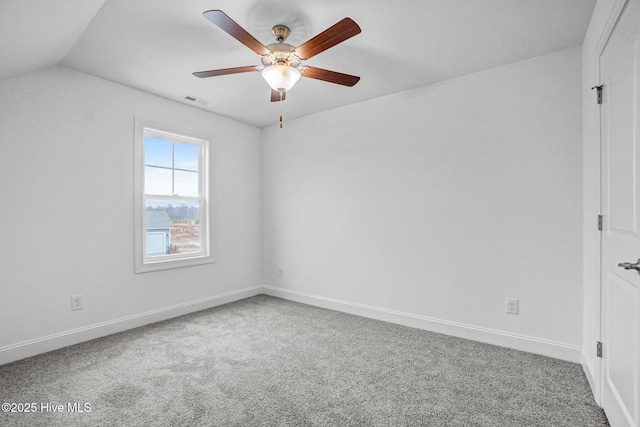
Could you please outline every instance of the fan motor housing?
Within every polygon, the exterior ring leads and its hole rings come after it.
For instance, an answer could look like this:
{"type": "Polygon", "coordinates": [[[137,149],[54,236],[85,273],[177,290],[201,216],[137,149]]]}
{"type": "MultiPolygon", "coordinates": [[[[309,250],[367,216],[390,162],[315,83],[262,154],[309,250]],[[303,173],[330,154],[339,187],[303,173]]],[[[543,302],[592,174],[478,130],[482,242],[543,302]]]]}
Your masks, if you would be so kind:
{"type": "Polygon", "coordinates": [[[272,53],[262,56],[261,61],[265,66],[276,65],[276,64],[285,65],[296,67],[300,66],[300,59],[295,54],[295,47],[286,43],[274,43],[266,46],[272,53]]]}

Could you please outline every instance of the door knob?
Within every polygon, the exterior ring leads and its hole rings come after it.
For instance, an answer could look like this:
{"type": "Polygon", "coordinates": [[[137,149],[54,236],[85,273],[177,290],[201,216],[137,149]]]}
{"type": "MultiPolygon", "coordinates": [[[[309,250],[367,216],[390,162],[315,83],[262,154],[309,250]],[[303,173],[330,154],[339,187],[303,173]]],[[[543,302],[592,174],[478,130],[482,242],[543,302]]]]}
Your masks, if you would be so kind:
{"type": "Polygon", "coordinates": [[[626,270],[637,270],[638,274],[640,274],[640,259],[637,259],[639,260],[635,263],[636,264],[627,262],[617,264],[619,265],[617,266],[623,268],[626,270]]]}

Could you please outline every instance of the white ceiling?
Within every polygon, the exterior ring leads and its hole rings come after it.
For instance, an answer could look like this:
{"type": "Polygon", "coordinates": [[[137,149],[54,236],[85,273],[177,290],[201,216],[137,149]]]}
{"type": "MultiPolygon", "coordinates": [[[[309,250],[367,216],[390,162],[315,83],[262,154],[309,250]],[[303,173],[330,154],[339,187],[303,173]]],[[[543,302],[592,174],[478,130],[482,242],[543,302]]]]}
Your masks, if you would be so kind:
{"type": "Polygon", "coordinates": [[[265,45],[274,42],[270,30],[274,24],[287,24],[293,31],[287,42],[297,46],[345,17],[353,18],[362,27],[362,33],[310,59],[306,64],[363,77],[351,88],[306,78],[301,79],[288,94],[283,106],[286,119],[290,119],[552,52],[582,44],[596,0],[248,0],[0,0],[0,80],[57,64],[178,101],[186,94],[206,100],[208,104],[202,108],[258,126],[276,124],[281,105],[270,102],[270,90],[258,72],[199,79],[190,74],[195,71],[259,64],[259,56],[202,17],[202,11],[221,9],[265,45]]]}
{"type": "Polygon", "coordinates": [[[2,80],[58,64],[75,44],[82,33],[103,4],[105,0],[0,0],[0,80],[2,80]]]}

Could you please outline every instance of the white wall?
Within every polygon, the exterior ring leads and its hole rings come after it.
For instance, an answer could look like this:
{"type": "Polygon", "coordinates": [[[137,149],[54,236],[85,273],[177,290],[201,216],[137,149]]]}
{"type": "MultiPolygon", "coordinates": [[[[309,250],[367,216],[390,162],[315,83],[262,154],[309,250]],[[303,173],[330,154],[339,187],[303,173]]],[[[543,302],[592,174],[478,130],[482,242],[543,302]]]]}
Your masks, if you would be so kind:
{"type": "Polygon", "coordinates": [[[388,314],[397,321],[578,361],[582,342],[582,227],[581,50],[577,47],[498,68],[287,122],[283,130],[274,126],[263,130],[263,279],[269,293],[384,318],[388,314]],[[505,297],[520,299],[520,315],[505,314],[505,297]],[[284,267],[284,277],[276,277],[279,266],[284,267]]]}
{"type": "Polygon", "coordinates": [[[0,83],[0,169],[2,210],[0,256],[0,363],[81,340],[259,292],[260,275],[268,293],[342,309],[394,321],[575,360],[582,342],[582,299],[580,69],[580,47],[287,122],[283,130],[274,127],[263,130],[58,66],[0,83]],[[135,275],[133,271],[133,116],[171,124],[215,137],[214,169],[217,264],[135,275]],[[520,316],[505,315],[505,297],[520,298],[520,316]],[[71,312],[69,296],[83,293],[86,309],[71,312]],[[279,266],[286,268],[284,278],[276,277],[279,266]]]}
{"type": "Polygon", "coordinates": [[[261,255],[260,172],[260,129],[61,67],[55,67],[0,82],[0,198],[2,202],[0,226],[0,363],[81,340],[259,292],[261,255]],[[213,136],[212,188],[215,226],[213,233],[218,263],[187,268],[134,275],[133,185],[134,157],[134,115],[213,136]],[[70,295],[83,294],[85,309],[70,311],[70,295]]]}

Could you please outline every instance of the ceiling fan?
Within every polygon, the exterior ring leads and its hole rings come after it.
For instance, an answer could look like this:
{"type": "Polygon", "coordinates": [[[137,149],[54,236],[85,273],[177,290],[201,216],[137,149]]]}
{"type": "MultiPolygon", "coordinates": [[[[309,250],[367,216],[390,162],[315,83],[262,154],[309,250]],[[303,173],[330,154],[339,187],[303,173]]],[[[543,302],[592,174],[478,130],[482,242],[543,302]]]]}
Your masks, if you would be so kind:
{"type": "Polygon", "coordinates": [[[285,42],[290,33],[290,29],[284,25],[274,25],[272,32],[278,42],[265,46],[223,12],[219,10],[211,10],[203,13],[204,17],[252,50],[260,56],[262,65],[238,67],[206,71],[194,72],[193,75],[201,78],[256,71],[261,71],[263,77],[271,88],[271,102],[284,101],[287,91],[291,89],[301,76],[351,87],[359,81],[360,77],[319,68],[304,65],[300,63],[360,33],[361,29],[351,18],[345,18],[299,46],[295,47],[285,42]]]}

